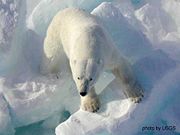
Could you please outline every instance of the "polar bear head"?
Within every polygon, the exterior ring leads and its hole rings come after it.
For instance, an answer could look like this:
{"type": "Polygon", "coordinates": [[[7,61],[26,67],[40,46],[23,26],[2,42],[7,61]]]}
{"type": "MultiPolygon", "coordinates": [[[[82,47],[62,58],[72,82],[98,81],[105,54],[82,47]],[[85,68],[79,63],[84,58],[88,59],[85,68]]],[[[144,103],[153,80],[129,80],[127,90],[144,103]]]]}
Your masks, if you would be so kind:
{"type": "Polygon", "coordinates": [[[87,59],[89,60],[71,60],[70,63],[72,73],[73,77],[73,78],[75,82],[80,95],[83,96],[85,96],[91,89],[97,81],[99,77],[103,65],[101,60],[91,59],[87,59]]]}

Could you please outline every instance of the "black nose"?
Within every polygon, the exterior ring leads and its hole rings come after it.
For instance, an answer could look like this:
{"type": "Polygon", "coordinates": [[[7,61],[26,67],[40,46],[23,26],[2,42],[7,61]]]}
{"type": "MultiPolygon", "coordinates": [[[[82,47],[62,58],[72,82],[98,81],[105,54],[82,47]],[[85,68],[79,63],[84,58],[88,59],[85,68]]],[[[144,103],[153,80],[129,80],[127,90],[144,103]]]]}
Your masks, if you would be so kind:
{"type": "Polygon", "coordinates": [[[86,92],[80,92],[81,97],[82,96],[84,96],[88,93],[86,92]]]}

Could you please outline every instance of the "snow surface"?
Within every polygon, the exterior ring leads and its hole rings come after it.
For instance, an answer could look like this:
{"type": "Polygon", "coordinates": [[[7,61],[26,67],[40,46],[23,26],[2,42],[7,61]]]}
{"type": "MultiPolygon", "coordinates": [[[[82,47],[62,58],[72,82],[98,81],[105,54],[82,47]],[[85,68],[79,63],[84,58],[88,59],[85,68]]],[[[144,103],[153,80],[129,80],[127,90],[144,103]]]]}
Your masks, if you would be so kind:
{"type": "Polygon", "coordinates": [[[16,4],[17,6],[18,1],[14,2],[10,0],[6,2],[5,0],[4,1],[0,1],[0,16],[1,20],[0,25],[0,56],[1,56],[0,60],[3,59],[3,55],[4,57],[6,53],[10,48],[10,44],[13,34],[17,20],[18,12],[17,14],[17,9],[16,4]]]}
{"type": "Polygon", "coordinates": [[[180,86],[180,8],[180,0],[110,0],[100,0],[96,1],[90,0],[40,0],[34,1],[4,0],[0,0],[0,135],[56,135],[74,135],[135,135],[146,134],[157,135],[161,134],[168,135],[176,135],[180,134],[180,110],[179,106],[180,86]],[[74,83],[69,73],[61,73],[58,80],[56,75],[42,76],[39,72],[39,64],[41,60],[43,41],[48,26],[52,18],[58,10],[61,10],[67,7],[79,7],[84,9],[100,18],[122,53],[128,58],[139,81],[145,89],[145,99],[139,104],[132,104],[129,100],[125,98],[119,85],[112,74],[108,73],[103,73],[96,86],[102,105],[98,113],[91,113],[79,110],[79,97],[74,83]],[[176,131],[141,131],[144,126],[176,126],[176,131]]]}

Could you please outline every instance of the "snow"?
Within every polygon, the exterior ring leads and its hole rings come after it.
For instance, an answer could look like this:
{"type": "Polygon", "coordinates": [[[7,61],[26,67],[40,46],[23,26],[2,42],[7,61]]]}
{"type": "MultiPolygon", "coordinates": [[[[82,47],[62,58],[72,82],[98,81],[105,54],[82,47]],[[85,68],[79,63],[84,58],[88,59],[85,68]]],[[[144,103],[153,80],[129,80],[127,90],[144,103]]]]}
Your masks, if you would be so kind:
{"type": "Polygon", "coordinates": [[[152,49],[151,47],[151,43],[149,42],[141,31],[137,31],[128,21],[129,20],[125,18],[121,12],[118,7],[114,6],[117,4],[107,3],[103,3],[100,5],[92,11],[92,15],[93,14],[99,17],[103,22],[108,31],[113,38],[115,42],[115,44],[119,47],[121,52],[132,62],[134,62],[140,58],[145,56],[149,53],[150,53],[152,49]]]}
{"type": "Polygon", "coordinates": [[[161,11],[164,9],[157,7],[156,7],[150,4],[146,4],[140,9],[135,12],[135,14],[138,20],[140,20],[143,26],[147,31],[145,32],[148,38],[153,42],[157,42],[162,40],[164,39],[160,39],[165,37],[167,33],[171,33],[172,32],[176,29],[173,21],[169,15],[165,12],[161,11]]]}
{"type": "MultiPolygon", "coordinates": [[[[30,78],[28,73],[28,79],[27,76],[21,76],[25,81],[20,78],[16,78],[17,82],[13,82],[14,78],[8,79],[6,79],[6,81],[4,85],[9,87],[4,88],[5,90],[3,93],[5,98],[9,105],[11,109],[11,114],[13,125],[16,127],[18,127],[30,124],[39,121],[43,120],[49,117],[58,112],[64,112],[62,111],[67,110],[71,113],[75,112],[78,108],[79,99],[77,91],[73,82],[70,76],[68,74],[60,77],[64,79],[58,79],[54,76],[44,77],[39,77],[35,76],[30,78]],[[73,102],[77,104],[69,104],[73,102]]],[[[99,89],[104,89],[102,88],[107,86],[105,85],[101,85],[100,84],[99,89]]],[[[107,82],[111,80],[104,77],[101,78],[108,80],[104,82],[107,82]]],[[[111,77],[110,75],[103,74],[106,75],[104,76],[111,77]]]]}
{"type": "Polygon", "coordinates": [[[0,60],[5,56],[10,47],[10,43],[12,38],[15,27],[15,25],[17,21],[17,10],[15,6],[17,5],[15,4],[19,2],[18,1],[14,2],[11,0],[9,0],[7,3],[6,0],[4,1],[0,1],[0,16],[1,20],[0,25],[0,56],[1,56],[0,60]]]}
{"type": "Polygon", "coordinates": [[[118,84],[118,80],[114,80],[106,87],[100,95],[101,107],[98,113],[95,114],[87,112],[80,110],[75,113],[66,121],[59,125],[56,129],[56,135],[60,134],[64,135],[69,134],[77,135],[86,134],[96,134],[101,130],[109,129],[117,120],[123,117],[129,117],[129,112],[133,110],[133,109],[137,105],[132,104],[129,100],[125,98],[121,90],[117,88],[118,84]]]}
{"type": "MultiPolygon", "coordinates": [[[[124,129],[126,130],[117,133],[130,135],[133,134],[139,134],[136,132],[142,133],[140,129],[144,126],[158,125],[165,125],[161,123],[159,123],[163,120],[167,122],[167,125],[171,125],[171,126],[175,125],[177,129],[175,130],[179,133],[178,127],[179,129],[179,122],[175,123],[177,121],[179,121],[179,116],[178,118],[179,111],[177,103],[178,99],[179,85],[179,78],[178,80],[179,74],[179,67],[178,67],[173,71],[171,71],[159,81],[157,82],[149,95],[149,96],[146,101],[142,104],[138,106],[137,107],[134,112],[133,111],[132,118],[134,115],[134,119],[130,119],[118,127],[120,129],[124,129]],[[169,123],[168,118],[169,120],[169,115],[170,115],[171,118],[171,113],[170,113],[172,110],[177,113],[175,118],[169,123]],[[126,128],[128,124],[129,125],[131,126],[131,131],[130,131],[126,128]],[[168,113],[168,114],[170,114],[166,117],[163,117],[163,115],[168,113]],[[174,96],[177,94],[177,97],[174,96]]],[[[168,132],[163,133],[165,134],[175,134],[174,132],[170,131],[168,132]]],[[[158,132],[153,133],[158,135],[158,132]]],[[[147,133],[149,132],[144,132],[147,133]]]]}
{"type": "Polygon", "coordinates": [[[175,135],[180,133],[180,110],[179,106],[180,72],[180,22],[179,18],[180,8],[179,10],[180,1],[176,0],[143,0],[101,0],[97,1],[87,0],[60,0],[37,0],[39,1],[0,0],[0,135],[28,135],[32,134],[43,135],[95,135],[122,135],[151,134],[156,135],[160,134],[171,135],[175,135]],[[43,41],[48,26],[51,20],[57,11],[71,6],[83,8],[100,18],[120,50],[128,59],[132,64],[133,69],[139,81],[145,89],[145,99],[139,104],[132,104],[129,100],[125,98],[121,87],[111,73],[103,73],[96,85],[96,88],[101,100],[101,109],[96,113],[90,113],[79,109],[79,97],[74,83],[69,73],[60,74],[59,79],[54,75],[42,76],[39,72],[39,64],[41,60],[43,41]],[[144,126],[176,126],[176,131],[141,131],[144,126]]]}
{"type": "Polygon", "coordinates": [[[11,119],[8,108],[8,105],[2,94],[0,94],[0,104],[1,102],[0,107],[0,128],[1,126],[0,131],[1,135],[3,133],[7,133],[5,134],[10,135],[15,132],[13,127],[11,123],[11,119]]]}
{"type": "MultiPolygon", "coordinates": [[[[53,17],[58,11],[68,7],[78,7],[84,9],[88,11],[91,11],[103,1],[105,1],[105,0],[99,0],[95,2],[91,0],[60,0],[62,1],[56,0],[41,0],[37,6],[35,8],[30,16],[28,21],[27,24],[30,29],[32,29],[41,36],[44,37],[46,33],[47,28],[53,17]],[[44,8],[45,7],[47,8],[44,8]]],[[[107,0],[106,1],[110,1],[111,0],[107,0]]]]}

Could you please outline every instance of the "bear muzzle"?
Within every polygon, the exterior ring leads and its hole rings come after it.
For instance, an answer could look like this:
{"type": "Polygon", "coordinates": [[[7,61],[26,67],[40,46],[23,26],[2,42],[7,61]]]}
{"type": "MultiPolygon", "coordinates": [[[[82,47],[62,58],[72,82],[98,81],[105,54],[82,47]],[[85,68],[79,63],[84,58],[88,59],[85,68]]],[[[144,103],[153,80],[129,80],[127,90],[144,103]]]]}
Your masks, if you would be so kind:
{"type": "Polygon", "coordinates": [[[82,84],[84,85],[81,85],[80,91],[80,95],[83,96],[87,95],[88,87],[88,81],[87,80],[82,84]]]}

